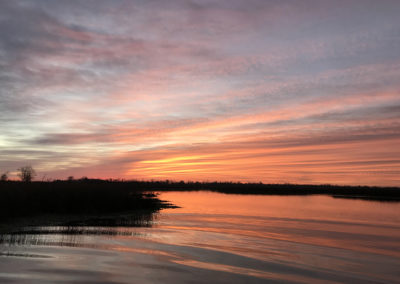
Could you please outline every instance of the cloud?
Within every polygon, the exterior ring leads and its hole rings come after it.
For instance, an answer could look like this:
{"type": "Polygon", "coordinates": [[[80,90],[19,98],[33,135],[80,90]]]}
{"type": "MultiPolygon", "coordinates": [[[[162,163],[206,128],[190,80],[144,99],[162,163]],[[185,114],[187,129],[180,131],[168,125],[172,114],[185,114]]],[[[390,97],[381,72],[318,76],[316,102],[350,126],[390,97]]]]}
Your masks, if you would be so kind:
{"type": "Polygon", "coordinates": [[[353,183],[365,177],[365,173],[373,173],[373,177],[365,179],[366,184],[399,184],[395,174],[400,167],[395,158],[399,136],[399,89],[400,63],[399,18],[400,6],[397,1],[365,1],[362,6],[358,1],[210,1],[36,1],[4,1],[0,3],[0,151],[0,169],[29,161],[42,171],[57,177],[79,173],[101,177],[212,179],[262,181],[325,182],[338,181],[353,183]]]}

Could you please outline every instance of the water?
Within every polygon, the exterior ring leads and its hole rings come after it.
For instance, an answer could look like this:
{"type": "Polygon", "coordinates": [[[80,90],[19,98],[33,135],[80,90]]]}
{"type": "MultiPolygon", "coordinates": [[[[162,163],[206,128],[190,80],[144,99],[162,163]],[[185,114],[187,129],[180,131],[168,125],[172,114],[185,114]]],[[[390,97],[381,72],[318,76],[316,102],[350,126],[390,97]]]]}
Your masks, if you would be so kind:
{"type": "Polygon", "coordinates": [[[145,223],[153,226],[138,227],[26,227],[0,236],[0,283],[283,283],[400,283],[400,203],[391,203],[344,199],[337,199],[327,196],[276,196],[230,195],[207,192],[164,192],[159,197],[182,207],[177,209],[166,209],[145,223]]]}

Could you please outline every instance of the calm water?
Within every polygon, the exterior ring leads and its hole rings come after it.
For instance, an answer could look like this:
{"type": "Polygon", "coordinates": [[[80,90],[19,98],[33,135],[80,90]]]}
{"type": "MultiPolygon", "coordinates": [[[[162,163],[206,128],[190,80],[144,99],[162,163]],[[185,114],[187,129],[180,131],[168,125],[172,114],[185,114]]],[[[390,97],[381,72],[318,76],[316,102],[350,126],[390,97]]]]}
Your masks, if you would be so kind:
{"type": "Polygon", "coordinates": [[[279,283],[283,282],[302,283],[400,283],[400,203],[387,203],[333,198],[326,196],[275,196],[229,195],[205,192],[167,192],[160,195],[161,199],[168,200],[182,208],[165,210],[155,216],[150,227],[131,228],[123,227],[110,228],[106,227],[32,227],[19,229],[13,234],[0,234],[0,283],[243,283],[279,283]]]}

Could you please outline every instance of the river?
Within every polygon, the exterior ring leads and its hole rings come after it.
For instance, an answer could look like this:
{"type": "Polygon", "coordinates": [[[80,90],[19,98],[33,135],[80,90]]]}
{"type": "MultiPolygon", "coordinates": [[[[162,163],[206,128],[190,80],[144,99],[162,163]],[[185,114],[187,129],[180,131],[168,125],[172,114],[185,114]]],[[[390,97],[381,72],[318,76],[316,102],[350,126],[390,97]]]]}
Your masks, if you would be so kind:
{"type": "Polygon", "coordinates": [[[299,196],[270,196],[225,194],[201,191],[203,192],[162,192],[159,197],[181,207],[163,210],[151,218],[146,227],[26,227],[13,233],[0,234],[0,283],[247,283],[400,283],[400,203],[381,202],[350,199],[342,199],[319,195],[299,196]]]}

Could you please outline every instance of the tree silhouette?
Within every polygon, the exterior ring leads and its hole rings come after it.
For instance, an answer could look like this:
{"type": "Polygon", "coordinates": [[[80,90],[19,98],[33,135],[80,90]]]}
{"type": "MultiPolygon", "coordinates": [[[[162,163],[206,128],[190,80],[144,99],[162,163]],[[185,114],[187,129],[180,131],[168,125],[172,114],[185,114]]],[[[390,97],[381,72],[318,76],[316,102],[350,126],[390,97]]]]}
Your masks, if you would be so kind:
{"type": "Polygon", "coordinates": [[[3,173],[0,178],[0,181],[7,181],[8,179],[8,172],[4,173],[3,173]]]}
{"type": "Polygon", "coordinates": [[[30,166],[26,166],[18,169],[19,173],[18,172],[18,177],[24,182],[31,182],[32,180],[36,175],[36,173],[34,169],[30,166]]]}

